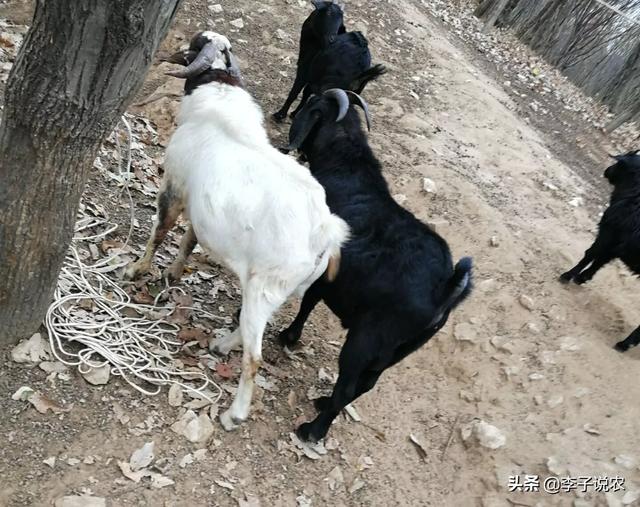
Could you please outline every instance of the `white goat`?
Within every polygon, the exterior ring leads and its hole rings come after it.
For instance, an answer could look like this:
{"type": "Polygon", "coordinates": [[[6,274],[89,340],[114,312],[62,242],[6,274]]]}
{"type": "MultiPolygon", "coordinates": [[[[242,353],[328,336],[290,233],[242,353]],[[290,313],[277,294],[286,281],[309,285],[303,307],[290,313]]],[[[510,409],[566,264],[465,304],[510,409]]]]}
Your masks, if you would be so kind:
{"type": "Polygon", "coordinates": [[[305,168],[270,145],[264,128],[262,111],[243,88],[226,38],[204,31],[193,38],[189,49],[172,56],[168,61],[187,65],[186,69],[172,74],[187,79],[176,130],[167,149],[163,182],[158,198],[158,214],[144,257],[129,268],[126,275],[131,278],[149,270],[153,254],[182,212],[192,224],[183,238],[179,255],[168,273],[175,278],[181,276],[185,260],[198,241],[213,259],[231,269],[239,279],[243,294],[239,328],[226,338],[214,344],[214,349],[225,354],[241,343],[244,349],[240,385],[232,406],[219,418],[225,429],[231,430],[248,417],[256,373],[261,361],[262,340],[266,322],[291,294],[303,295],[307,288],[326,271],[328,278],[335,277],[341,246],[348,236],[348,227],[342,219],[330,213],[323,188],[305,168]]]}

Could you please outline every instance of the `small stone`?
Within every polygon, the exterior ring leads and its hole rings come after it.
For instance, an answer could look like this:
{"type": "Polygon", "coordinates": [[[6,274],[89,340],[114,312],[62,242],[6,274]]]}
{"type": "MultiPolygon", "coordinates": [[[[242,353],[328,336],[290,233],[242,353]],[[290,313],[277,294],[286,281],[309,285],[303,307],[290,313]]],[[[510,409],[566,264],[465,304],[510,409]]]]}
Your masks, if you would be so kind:
{"type": "Polygon", "coordinates": [[[145,443],[142,448],[135,450],[132,454],[129,461],[130,468],[134,472],[147,468],[151,464],[155,457],[154,450],[154,443],[152,440],[151,442],[145,443]]]}
{"type": "Polygon", "coordinates": [[[535,395],[534,398],[534,402],[539,406],[543,404],[544,403],[544,399],[542,395],[535,395]]]}
{"type": "Polygon", "coordinates": [[[210,10],[214,13],[218,14],[223,12],[223,7],[219,4],[212,4],[214,5],[209,5],[208,8],[210,10]]]}
{"type": "Polygon", "coordinates": [[[168,395],[168,402],[170,406],[177,407],[181,406],[183,402],[183,392],[182,387],[177,384],[172,384],[169,390],[168,395]]]}
{"type": "Polygon", "coordinates": [[[534,381],[541,380],[545,378],[546,377],[542,374],[538,373],[533,373],[528,376],[529,380],[534,381]]]}
{"type": "Polygon", "coordinates": [[[44,460],[43,459],[43,463],[50,467],[50,468],[54,468],[56,461],[56,457],[50,457],[44,460]]]}
{"type": "Polygon", "coordinates": [[[581,197],[575,197],[575,198],[569,201],[569,205],[576,208],[581,206],[584,205],[584,199],[581,197]]]}
{"type": "Polygon", "coordinates": [[[327,478],[330,491],[334,491],[344,483],[344,477],[341,467],[337,466],[332,469],[327,478]]]}
{"type": "Polygon", "coordinates": [[[437,187],[434,181],[428,178],[423,178],[422,183],[422,187],[424,192],[428,194],[435,194],[437,191],[437,187]]]}
{"type": "Polygon", "coordinates": [[[496,336],[491,339],[491,343],[496,349],[507,352],[513,353],[513,343],[508,337],[500,336],[496,336]]]}
{"type": "Polygon", "coordinates": [[[636,490],[632,490],[626,491],[626,492],[622,498],[622,504],[625,505],[630,505],[640,499],[640,489],[636,490]]]}
{"type": "Polygon", "coordinates": [[[67,464],[70,466],[75,466],[79,464],[80,464],[80,460],[76,458],[70,458],[67,460],[67,464]]]}
{"type": "Polygon", "coordinates": [[[614,462],[619,465],[628,470],[632,470],[636,465],[636,460],[632,457],[631,456],[622,454],[623,455],[619,455],[614,458],[614,462]]]}
{"type": "Polygon", "coordinates": [[[442,230],[449,226],[449,222],[447,220],[441,219],[433,219],[427,221],[427,225],[435,232],[442,232],[442,230]]]}
{"type": "Polygon", "coordinates": [[[54,503],[54,507],[106,507],[106,499],[101,497],[97,497],[91,496],[84,495],[80,496],[67,496],[57,499],[54,503]]]}
{"type": "Polygon", "coordinates": [[[104,385],[108,383],[110,376],[110,366],[108,363],[100,366],[96,365],[91,367],[86,373],[81,373],[82,377],[89,383],[96,386],[100,385],[104,385]]]}
{"type": "Polygon", "coordinates": [[[547,459],[547,469],[553,474],[557,476],[561,476],[567,473],[567,466],[563,463],[555,456],[552,456],[547,459]]]}
{"type": "Polygon", "coordinates": [[[579,351],[582,347],[581,343],[575,338],[569,336],[561,338],[560,343],[560,349],[564,351],[579,351]]]}
{"type": "Polygon", "coordinates": [[[399,194],[395,194],[392,196],[395,201],[400,205],[403,205],[407,200],[408,199],[406,195],[401,193],[397,193],[399,194]]]}
{"type": "Polygon", "coordinates": [[[547,400],[547,404],[550,408],[554,408],[562,404],[565,398],[561,395],[556,395],[554,396],[553,396],[547,400]]]}
{"type": "Polygon", "coordinates": [[[228,22],[234,27],[240,29],[244,28],[244,22],[242,18],[238,18],[228,22]]]}
{"type": "Polygon", "coordinates": [[[290,40],[291,38],[285,31],[279,28],[276,31],[276,37],[281,40],[284,41],[290,40]]]}
{"type": "Polygon", "coordinates": [[[461,435],[463,440],[466,441],[473,437],[480,446],[490,449],[495,450],[506,445],[506,437],[498,428],[485,422],[485,421],[476,419],[461,429],[461,435]]]}
{"type": "Polygon", "coordinates": [[[521,295],[519,299],[519,302],[521,306],[530,311],[533,311],[535,308],[535,304],[533,300],[529,296],[525,295],[521,295]]]}
{"type": "Polygon", "coordinates": [[[460,323],[455,326],[454,331],[454,336],[456,340],[466,342],[476,343],[478,339],[476,328],[472,324],[468,323],[460,323]]]}
{"type": "Polygon", "coordinates": [[[213,434],[214,428],[210,419],[207,414],[204,413],[198,416],[192,410],[188,410],[180,419],[171,426],[172,431],[173,431],[184,436],[191,442],[196,443],[201,443],[207,441],[213,434]]]}

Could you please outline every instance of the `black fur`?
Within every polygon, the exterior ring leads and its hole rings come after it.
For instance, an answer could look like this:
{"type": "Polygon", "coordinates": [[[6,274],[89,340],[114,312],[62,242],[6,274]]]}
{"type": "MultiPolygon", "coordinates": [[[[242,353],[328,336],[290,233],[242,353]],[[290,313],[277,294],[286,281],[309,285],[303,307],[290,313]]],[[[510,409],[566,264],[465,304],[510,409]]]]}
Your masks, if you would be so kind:
{"type": "MultiPolygon", "coordinates": [[[[346,32],[343,22],[343,11],[336,3],[319,1],[314,3],[316,8],[305,21],[302,27],[296,77],[292,88],[282,108],[272,116],[277,122],[285,118],[291,106],[301,91],[303,91],[301,102],[291,116],[294,117],[300,110],[312,94],[318,94],[330,88],[339,88],[359,92],[363,91],[358,82],[359,77],[371,68],[371,56],[366,38],[359,32],[346,32]]],[[[379,76],[386,71],[382,65],[375,65],[375,71],[379,76]]]]}
{"type": "MultiPolygon", "coordinates": [[[[593,244],[586,252],[582,260],[574,267],[561,275],[561,281],[583,284],[592,279],[598,270],[611,261],[618,258],[636,274],[640,274],[640,156],[637,151],[614,157],[617,162],[605,170],[604,176],[614,187],[609,204],[600,221],[598,234],[593,244]]],[[[640,327],[626,339],[616,344],[615,348],[622,352],[640,343],[640,327]]]]}
{"type": "Polygon", "coordinates": [[[321,411],[315,420],[298,427],[299,438],[317,441],[325,436],[333,420],[345,406],[373,387],[382,372],[425,344],[446,322],[450,312],[471,292],[472,259],[464,258],[454,268],[447,242],[393,199],[382,173],[380,164],[370,149],[357,112],[352,106],[341,124],[335,122],[338,111],[335,101],[323,96],[314,96],[293,121],[290,134],[291,140],[300,139],[302,132],[308,132],[300,148],[310,162],[310,170],[325,189],[330,210],[346,221],[351,229],[351,238],[342,250],[340,270],[334,283],[319,278],[305,294],[297,317],[280,336],[281,343],[292,346],[299,340],[305,321],[316,304],[322,300],[340,319],[348,334],[339,358],[339,377],[331,397],[319,400],[316,405],[321,411]]]}

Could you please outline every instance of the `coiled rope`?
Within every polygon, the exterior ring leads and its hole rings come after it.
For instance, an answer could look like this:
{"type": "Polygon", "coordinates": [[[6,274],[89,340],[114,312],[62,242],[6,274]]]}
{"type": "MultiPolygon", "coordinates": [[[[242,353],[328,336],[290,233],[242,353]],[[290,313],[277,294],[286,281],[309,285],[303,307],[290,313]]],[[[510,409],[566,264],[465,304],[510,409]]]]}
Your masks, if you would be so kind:
{"type": "MultiPolygon", "coordinates": [[[[124,290],[109,276],[128,263],[120,259],[117,251],[109,256],[90,265],[83,262],[78,248],[81,243],[103,239],[119,227],[104,218],[86,215],[83,210],[76,224],[75,233],[57,283],[53,302],[47,312],[45,319],[52,351],[59,361],[69,366],[77,366],[80,373],[86,373],[91,369],[109,365],[111,374],[122,377],[129,385],[145,395],[158,395],[164,385],[177,384],[183,389],[214,403],[222,396],[222,389],[203,371],[183,371],[177,365],[177,356],[184,344],[176,337],[180,328],[167,320],[177,308],[156,306],[164,291],[177,289],[166,289],[156,297],[153,305],[136,304],[124,290]],[[102,232],[82,237],[78,233],[103,227],[102,232]],[[212,397],[211,386],[217,391],[212,397]],[[135,311],[126,313],[127,308],[135,311]]],[[[124,115],[121,119],[129,138],[125,165],[119,138],[115,136],[118,150],[120,175],[129,199],[131,218],[125,246],[129,243],[133,231],[135,208],[128,182],[132,158],[132,128],[124,115]]],[[[213,320],[224,320],[199,308],[190,308],[199,311],[199,316],[213,320]]],[[[84,206],[91,209],[91,204],[84,206]]]]}

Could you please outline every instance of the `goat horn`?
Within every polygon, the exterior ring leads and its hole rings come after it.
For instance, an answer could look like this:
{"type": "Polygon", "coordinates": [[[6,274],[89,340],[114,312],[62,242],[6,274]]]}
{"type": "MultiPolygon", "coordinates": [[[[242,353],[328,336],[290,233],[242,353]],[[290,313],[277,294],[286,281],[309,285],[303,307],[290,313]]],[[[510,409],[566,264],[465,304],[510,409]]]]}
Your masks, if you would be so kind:
{"type": "Polygon", "coordinates": [[[360,106],[363,109],[366,121],[368,131],[372,130],[371,129],[371,122],[370,111],[367,103],[361,96],[356,93],[352,91],[347,91],[347,94],[352,97],[356,100],[356,104],[360,106]]]}
{"type": "Polygon", "coordinates": [[[338,123],[343,120],[347,113],[349,108],[350,104],[349,98],[346,92],[341,89],[336,88],[325,91],[323,95],[335,99],[338,103],[339,108],[339,112],[337,117],[335,121],[338,123]]]}
{"type": "Polygon", "coordinates": [[[223,54],[225,55],[226,65],[229,70],[231,74],[239,78],[241,74],[236,58],[230,50],[230,49],[225,47],[223,50],[223,54]]]}
{"type": "Polygon", "coordinates": [[[193,62],[185,68],[180,70],[167,72],[167,74],[174,77],[186,79],[200,74],[209,68],[215,59],[218,50],[216,46],[213,42],[208,42],[202,48],[193,62]]]}

